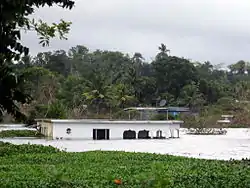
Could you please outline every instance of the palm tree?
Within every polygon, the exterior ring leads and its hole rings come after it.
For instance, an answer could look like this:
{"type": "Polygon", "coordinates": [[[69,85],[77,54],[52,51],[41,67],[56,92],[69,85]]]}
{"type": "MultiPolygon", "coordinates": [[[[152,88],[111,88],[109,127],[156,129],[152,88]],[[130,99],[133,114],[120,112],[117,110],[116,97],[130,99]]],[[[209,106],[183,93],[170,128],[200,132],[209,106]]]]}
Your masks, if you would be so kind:
{"type": "Polygon", "coordinates": [[[133,95],[132,94],[131,90],[129,89],[127,85],[123,84],[120,83],[115,86],[114,85],[113,91],[114,97],[113,95],[113,100],[114,106],[116,106],[120,108],[124,108],[126,104],[135,100],[135,96],[133,95]]]}
{"type": "Polygon", "coordinates": [[[133,60],[135,62],[140,64],[142,61],[143,59],[144,61],[144,59],[141,53],[137,52],[133,55],[132,61],[133,60]]]}
{"type": "Polygon", "coordinates": [[[161,43],[161,45],[157,48],[161,51],[159,52],[166,55],[168,55],[169,52],[170,54],[170,50],[168,49],[167,48],[165,44],[161,43]]]}
{"type": "Polygon", "coordinates": [[[162,58],[170,56],[167,54],[171,52],[169,51],[171,50],[167,49],[166,45],[162,43],[158,48],[160,51],[156,56],[156,60],[162,59],[162,58]]]}
{"type": "Polygon", "coordinates": [[[183,87],[181,92],[180,95],[180,99],[179,101],[180,105],[185,105],[193,110],[199,111],[202,106],[204,105],[205,101],[203,94],[199,92],[199,87],[196,83],[192,82],[192,83],[183,87]]]}
{"type": "Polygon", "coordinates": [[[241,81],[237,83],[234,88],[235,93],[238,100],[248,100],[250,96],[250,86],[249,82],[245,81],[241,81]]]}
{"type": "Polygon", "coordinates": [[[82,94],[87,102],[91,105],[95,105],[96,107],[96,111],[97,115],[99,114],[100,110],[100,106],[101,104],[110,105],[109,102],[112,97],[112,93],[110,91],[112,87],[108,84],[106,79],[100,73],[98,74],[92,74],[92,78],[90,82],[90,80],[86,80],[85,82],[86,88],[84,93],[82,94]]]}

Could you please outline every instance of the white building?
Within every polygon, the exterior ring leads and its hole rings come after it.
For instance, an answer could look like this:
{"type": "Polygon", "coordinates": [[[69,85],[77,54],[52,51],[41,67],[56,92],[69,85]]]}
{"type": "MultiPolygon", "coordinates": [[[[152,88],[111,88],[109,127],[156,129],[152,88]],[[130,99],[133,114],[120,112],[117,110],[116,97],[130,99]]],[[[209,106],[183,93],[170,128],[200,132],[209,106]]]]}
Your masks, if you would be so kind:
{"type": "Polygon", "coordinates": [[[98,140],[121,139],[153,139],[170,138],[179,137],[179,133],[180,125],[184,122],[175,120],[169,121],[132,121],[121,121],[84,119],[80,120],[70,120],[48,119],[41,119],[37,120],[37,124],[41,129],[41,133],[50,138],[55,139],[91,139],[98,140]]]}

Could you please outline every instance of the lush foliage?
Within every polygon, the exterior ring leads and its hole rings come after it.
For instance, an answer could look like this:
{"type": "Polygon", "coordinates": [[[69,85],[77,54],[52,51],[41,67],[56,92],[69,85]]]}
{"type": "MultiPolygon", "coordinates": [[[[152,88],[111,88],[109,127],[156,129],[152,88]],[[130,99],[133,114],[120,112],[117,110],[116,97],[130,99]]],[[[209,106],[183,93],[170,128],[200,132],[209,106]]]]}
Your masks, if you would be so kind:
{"type": "Polygon", "coordinates": [[[14,145],[9,143],[1,142],[0,140],[0,157],[9,157],[9,159],[12,155],[29,154],[50,154],[59,152],[59,150],[51,146],[33,145],[26,144],[20,145],[14,145]]]}
{"type": "Polygon", "coordinates": [[[22,0],[24,1],[16,0],[0,0],[0,7],[1,10],[0,15],[0,35],[1,39],[0,46],[0,117],[2,117],[5,112],[12,115],[18,120],[24,120],[26,116],[19,110],[18,104],[24,104],[30,102],[30,98],[28,94],[23,90],[22,86],[24,79],[22,73],[14,71],[11,65],[11,61],[15,60],[18,61],[22,55],[28,55],[29,49],[21,44],[21,30],[25,30],[28,31],[32,30],[36,32],[39,36],[40,42],[43,46],[48,45],[50,38],[56,37],[58,35],[60,39],[67,39],[65,35],[69,32],[69,27],[71,24],[70,22],[66,22],[62,20],[59,24],[53,23],[51,26],[41,20],[35,21],[34,19],[30,21],[29,16],[34,13],[35,8],[39,8],[48,5],[48,6],[57,5],[61,6],[61,7],[70,9],[74,6],[74,2],[70,0],[22,0]]]}
{"type": "MultiPolygon", "coordinates": [[[[146,62],[141,53],[136,53],[132,56],[119,52],[95,50],[91,51],[84,46],[80,46],[72,47],[69,51],[59,50],[52,52],[47,52],[39,53],[34,57],[26,56],[21,59],[18,64],[12,66],[19,73],[25,75],[25,82],[22,87],[33,99],[30,104],[21,106],[22,111],[31,118],[120,118],[117,114],[125,107],[134,106],[158,106],[161,99],[167,99],[167,106],[178,106],[189,107],[192,112],[198,113],[205,110],[212,116],[214,115],[231,114],[235,115],[234,124],[246,125],[250,126],[249,106],[250,90],[250,73],[246,72],[250,69],[247,62],[241,61],[229,66],[229,71],[222,70],[208,62],[203,63],[193,62],[186,59],[168,55],[166,47],[163,43],[152,62],[146,62]],[[243,64],[245,71],[241,71],[243,64]]],[[[120,113],[120,117],[126,116],[120,113]]],[[[165,117],[153,117],[163,119],[165,117]]]]}
{"type": "Polygon", "coordinates": [[[1,131],[0,132],[0,138],[13,137],[42,137],[45,135],[43,135],[37,131],[29,130],[3,130],[1,131]]]}
{"type": "Polygon", "coordinates": [[[214,161],[194,159],[164,155],[137,153],[113,152],[103,152],[99,151],[82,153],[73,153],[59,152],[51,147],[27,145],[13,145],[0,143],[0,174],[1,188],[14,187],[22,188],[23,187],[58,187],[62,188],[87,187],[125,187],[164,188],[169,187],[178,188],[210,187],[245,188],[250,187],[250,167],[244,162],[234,162],[214,161]],[[114,180],[121,180],[121,185],[114,184],[114,180]]]}

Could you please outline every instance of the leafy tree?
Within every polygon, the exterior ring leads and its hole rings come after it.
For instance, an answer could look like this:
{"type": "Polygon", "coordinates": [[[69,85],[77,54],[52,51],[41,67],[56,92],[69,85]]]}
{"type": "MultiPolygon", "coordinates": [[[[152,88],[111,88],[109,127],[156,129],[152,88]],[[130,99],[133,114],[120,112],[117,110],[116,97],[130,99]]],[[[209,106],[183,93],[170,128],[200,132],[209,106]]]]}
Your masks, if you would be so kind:
{"type": "Polygon", "coordinates": [[[181,58],[169,56],[170,57],[165,57],[157,60],[157,58],[153,63],[153,67],[155,75],[157,87],[158,87],[158,93],[162,93],[167,92],[171,94],[177,99],[182,87],[186,85],[191,83],[192,81],[197,82],[198,78],[197,72],[193,64],[191,64],[188,60],[181,58]]]}
{"type": "Polygon", "coordinates": [[[131,89],[128,85],[122,84],[117,84],[117,85],[113,87],[112,92],[114,96],[112,98],[112,105],[118,107],[123,108],[121,109],[125,108],[125,105],[130,104],[135,101],[135,96],[133,96],[131,89]]]}
{"type": "Polygon", "coordinates": [[[39,8],[45,5],[52,6],[54,3],[62,7],[71,9],[75,3],[69,0],[65,1],[61,0],[41,0],[19,1],[15,0],[11,1],[7,0],[3,0],[0,2],[1,8],[1,15],[0,28],[1,28],[0,32],[2,41],[0,45],[1,62],[14,58],[17,60],[19,59],[21,54],[23,53],[27,55],[28,53],[28,48],[23,46],[20,42],[21,38],[20,29],[26,29],[28,30],[33,29],[40,35],[40,39],[42,44],[49,44],[49,39],[56,36],[57,31],[60,38],[66,38],[65,35],[69,30],[70,23],[62,20],[60,24],[55,24],[55,23],[50,26],[40,20],[36,23],[35,20],[31,20],[27,17],[34,13],[35,6],[39,8]]]}
{"type": "Polygon", "coordinates": [[[184,86],[181,91],[179,98],[179,105],[182,106],[186,106],[195,111],[200,111],[205,103],[205,100],[202,93],[199,90],[199,86],[193,82],[191,84],[187,85],[184,86]]]}
{"type": "Polygon", "coordinates": [[[24,90],[23,84],[24,78],[24,76],[13,71],[13,70],[9,65],[5,64],[2,65],[4,66],[0,66],[0,117],[2,117],[5,111],[10,114],[14,116],[18,121],[25,119],[25,116],[19,109],[18,103],[28,103],[31,99],[29,95],[25,92],[23,92],[24,90]]]}
{"type": "Polygon", "coordinates": [[[94,75],[97,77],[93,78],[93,82],[89,81],[86,81],[86,88],[84,93],[82,94],[88,104],[93,105],[95,105],[96,109],[96,114],[99,115],[100,111],[100,106],[102,105],[111,107],[109,102],[112,98],[112,95],[110,91],[112,90],[110,85],[106,84],[105,80],[104,79],[100,79],[99,75],[94,75]]]}
{"type": "Polygon", "coordinates": [[[235,64],[230,65],[229,68],[231,73],[235,74],[244,75],[246,73],[248,66],[247,68],[247,63],[245,61],[241,60],[242,61],[239,61],[235,64]]]}
{"type": "Polygon", "coordinates": [[[88,55],[89,49],[86,47],[81,45],[77,45],[77,46],[71,48],[68,52],[68,54],[70,62],[70,73],[79,77],[79,76],[87,70],[86,68],[88,68],[86,64],[87,64],[88,55]]]}
{"type": "Polygon", "coordinates": [[[82,105],[84,105],[84,100],[82,96],[82,92],[84,91],[85,87],[85,81],[83,78],[71,75],[66,78],[65,79],[62,84],[58,91],[57,95],[57,99],[61,100],[63,104],[69,108],[71,108],[73,109],[82,105]]]}
{"type": "MultiPolygon", "coordinates": [[[[53,52],[46,52],[38,53],[35,57],[25,56],[19,60],[17,64],[11,62],[4,64],[16,74],[9,74],[18,80],[19,76],[23,75],[23,80],[15,89],[20,91],[33,98],[28,105],[28,101],[21,105],[17,102],[12,103],[21,109],[19,111],[30,116],[30,120],[38,117],[43,118],[53,117],[78,118],[88,117],[93,118],[126,118],[129,116],[121,109],[131,106],[158,106],[161,99],[167,99],[167,106],[178,106],[189,107],[191,111],[199,114],[200,120],[195,121],[195,125],[198,123],[204,123],[209,126],[208,121],[203,122],[207,116],[211,117],[211,122],[219,119],[221,114],[231,114],[235,115],[234,123],[248,125],[250,125],[250,119],[248,115],[250,108],[249,102],[250,96],[250,74],[239,74],[234,71],[226,71],[208,61],[203,63],[195,62],[191,62],[187,59],[169,55],[166,45],[161,45],[159,52],[154,60],[148,62],[143,58],[143,54],[136,52],[133,56],[115,51],[90,50],[84,46],[78,45],[67,51],[59,49],[53,52]],[[202,110],[208,110],[207,115],[202,115],[202,110]],[[62,113],[66,115],[57,115],[62,113]]],[[[9,98],[13,97],[15,92],[12,90],[9,98]]],[[[2,97],[2,103],[8,101],[2,97]]],[[[159,117],[154,119],[165,119],[166,117],[159,117]]],[[[245,62],[246,70],[249,64],[245,62]]]]}
{"type": "Polygon", "coordinates": [[[34,13],[34,7],[40,7],[46,5],[51,6],[56,3],[64,8],[72,9],[74,2],[69,0],[65,1],[61,0],[32,0],[26,1],[10,0],[1,0],[0,5],[1,9],[0,26],[0,34],[1,38],[0,47],[0,79],[1,81],[0,86],[1,90],[0,113],[0,117],[5,110],[12,115],[18,119],[24,119],[24,115],[20,111],[18,107],[17,103],[27,103],[28,96],[20,90],[22,83],[23,75],[13,75],[14,71],[10,66],[9,68],[9,63],[14,59],[19,61],[21,54],[28,55],[29,49],[20,43],[21,37],[20,29],[24,29],[29,30],[34,29],[40,36],[41,44],[44,46],[49,44],[49,39],[56,36],[56,33],[58,33],[61,39],[66,39],[65,34],[69,32],[69,27],[71,23],[61,20],[61,23],[57,24],[53,24],[50,26],[40,20],[37,23],[35,20],[31,20],[27,17],[33,13],[34,13]]]}
{"type": "Polygon", "coordinates": [[[53,72],[54,72],[64,75],[62,76],[67,76],[70,74],[71,68],[71,63],[68,58],[69,58],[64,50],[58,50],[52,53],[48,52],[42,53],[40,53],[36,56],[34,62],[33,60],[33,64],[38,65],[36,66],[41,66],[53,72]]]}
{"type": "Polygon", "coordinates": [[[49,107],[47,107],[48,109],[46,112],[46,113],[45,117],[48,118],[60,119],[64,119],[67,118],[67,114],[66,109],[64,105],[58,101],[55,102],[51,104],[47,106],[49,107]]]}

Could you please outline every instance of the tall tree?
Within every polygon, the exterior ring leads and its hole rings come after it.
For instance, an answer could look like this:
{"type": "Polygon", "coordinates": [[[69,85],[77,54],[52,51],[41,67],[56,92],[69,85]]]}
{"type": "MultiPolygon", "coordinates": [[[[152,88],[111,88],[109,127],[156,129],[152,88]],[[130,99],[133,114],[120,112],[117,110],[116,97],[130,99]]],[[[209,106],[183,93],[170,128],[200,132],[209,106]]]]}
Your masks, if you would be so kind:
{"type": "Polygon", "coordinates": [[[192,81],[197,82],[198,80],[197,70],[195,69],[194,65],[187,60],[183,58],[179,58],[174,56],[168,56],[170,57],[159,58],[155,60],[152,64],[154,71],[156,82],[158,89],[158,94],[167,92],[172,95],[173,95],[176,100],[182,88],[186,85],[191,83],[192,81]]]}
{"type": "Polygon", "coordinates": [[[0,0],[0,34],[1,38],[0,47],[0,86],[1,90],[0,105],[0,115],[1,117],[5,110],[11,114],[15,117],[20,119],[24,117],[19,110],[17,103],[27,103],[27,96],[20,89],[23,80],[23,75],[13,75],[14,71],[10,66],[9,68],[9,64],[13,59],[18,60],[22,54],[28,55],[29,51],[27,47],[23,46],[20,41],[21,39],[21,29],[29,30],[34,29],[40,36],[40,43],[44,46],[49,44],[49,39],[56,36],[57,33],[61,39],[66,39],[65,34],[69,32],[69,27],[71,23],[61,20],[62,23],[49,25],[45,23],[40,20],[37,22],[34,20],[30,20],[28,16],[34,13],[35,7],[39,8],[45,5],[51,6],[56,4],[62,7],[71,9],[75,3],[70,0],[27,0],[23,1],[15,0],[0,0]]]}
{"type": "Polygon", "coordinates": [[[166,48],[168,47],[166,45],[162,43],[158,48],[160,52],[157,54],[156,59],[160,59],[168,56],[168,53],[170,53],[170,50],[166,48]]]}

